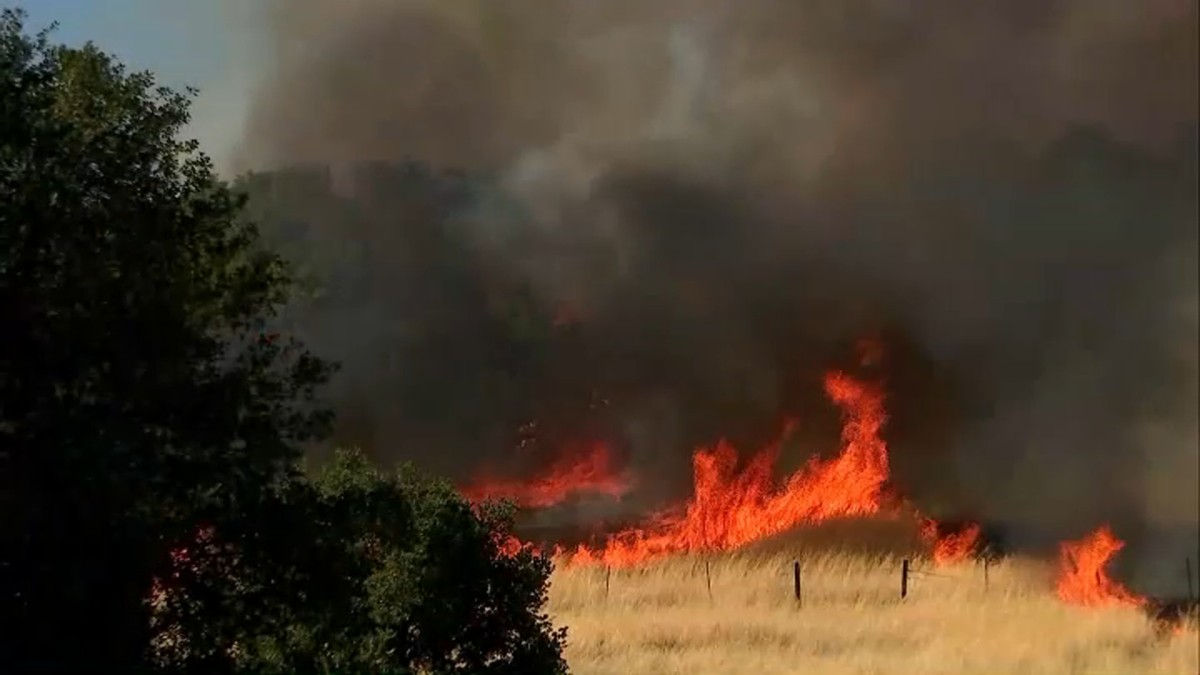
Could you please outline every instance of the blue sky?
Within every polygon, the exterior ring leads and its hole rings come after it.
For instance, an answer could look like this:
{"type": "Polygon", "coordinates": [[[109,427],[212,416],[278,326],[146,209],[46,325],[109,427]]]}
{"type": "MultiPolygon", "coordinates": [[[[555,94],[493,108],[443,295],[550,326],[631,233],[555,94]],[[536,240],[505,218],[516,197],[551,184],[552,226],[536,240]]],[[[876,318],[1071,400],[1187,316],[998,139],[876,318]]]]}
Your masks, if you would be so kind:
{"type": "Polygon", "coordinates": [[[75,44],[91,39],[107,51],[115,53],[135,68],[152,70],[161,75],[166,83],[177,85],[188,83],[201,86],[223,76],[228,66],[229,49],[236,40],[227,35],[221,3],[208,0],[26,0],[17,3],[29,12],[31,27],[41,28],[53,20],[61,24],[55,40],[75,44]]]}
{"type": "MultiPolygon", "coordinates": [[[[35,31],[56,20],[60,25],[52,40],[77,45],[90,39],[105,51],[115,54],[132,69],[154,71],[162,83],[175,87],[189,85],[201,88],[201,97],[196,103],[191,133],[205,144],[206,151],[220,162],[237,136],[253,76],[249,66],[249,20],[255,0],[67,0],[18,0],[14,3],[25,8],[29,15],[29,30],[35,31]]],[[[0,5],[12,6],[11,0],[0,0],[0,5]]]]}

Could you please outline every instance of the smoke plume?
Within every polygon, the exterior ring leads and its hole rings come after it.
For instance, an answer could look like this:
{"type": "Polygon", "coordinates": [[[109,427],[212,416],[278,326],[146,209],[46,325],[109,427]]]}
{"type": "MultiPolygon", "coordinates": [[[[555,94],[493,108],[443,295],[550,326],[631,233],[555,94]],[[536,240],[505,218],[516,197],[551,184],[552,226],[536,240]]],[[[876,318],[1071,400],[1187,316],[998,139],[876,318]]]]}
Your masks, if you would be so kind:
{"type": "Polygon", "coordinates": [[[375,273],[346,302],[315,309],[298,319],[315,348],[344,363],[334,402],[380,459],[413,458],[462,478],[479,465],[511,462],[519,425],[535,421],[540,439],[599,436],[619,446],[656,498],[676,497],[688,484],[691,447],[727,436],[749,453],[777,434],[784,417],[799,422],[789,461],[836,448],[837,412],[821,395],[820,374],[829,366],[854,367],[854,342],[875,337],[884,345],[895,481],[927,508],[1012,524],[1033,539],[1078,536],[1106,520],[1155,561],[1195,552],[1200,468],[1197,432],[1197,1],[1050,0],[1034,3],[988,0],[684,1],[288,0],[266,10],[264,36],[274,57],[253,104],[241,150],[246,167],[329,164],[352,201],[370,191],[351,167],[407,158],[492,178],[449,219],[417,197],[377,194],[367,209],[391,210],[394,225],[368,234],[375,273]],[[489,316],[488,283],[523,288],[544,324],[563,323],[528,352],[509,353],[489,316]],[[379,341],[398,332],[408,336],[399,366],[382,367],[379,341]]]}

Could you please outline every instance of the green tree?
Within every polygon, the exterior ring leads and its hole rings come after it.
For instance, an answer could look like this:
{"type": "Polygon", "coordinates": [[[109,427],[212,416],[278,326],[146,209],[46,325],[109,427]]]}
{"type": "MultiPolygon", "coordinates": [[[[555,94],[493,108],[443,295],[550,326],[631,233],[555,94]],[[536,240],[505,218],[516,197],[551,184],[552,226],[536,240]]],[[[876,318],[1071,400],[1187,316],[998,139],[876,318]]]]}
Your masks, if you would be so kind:
{"type": "Polygon", "coordinates": [[[19,10],[0,14],[0,347],[0,662],[7,672],[374,672],[490,675],[563,673],[562,636],[542,614],[550,562],[527,551],[504,556],[499,547],[512,525],[512,509],[494,504],[474,509],[444,483],[376,472],[360,455],[345,454],[311,482],[300,469],[301,447],[327,434],[331,417],[314,399],[331,368],[295,342],[267,332],[295,285],[282,259],[264,250],[238,196],[218,180],[194,142],[180,140],[191,96],[156,87],[151,74],[131,73],[91,44],[75,50],[50,43],[48,32],[28,36],[19,10]]]}
{"type": "MultiPolygon", "coordinates": [[[[0,327],[0,644],[0,662],[17,672],[132,671],[146,664],[153,631],[147,599],[155,580],[170,585],[171,551],[192,540],[200,529],[217,532],[228,547],[252,542],[266,517],[279,510],[276,487],[292,481],[301,443],[324,433],[330,416],[313,404],[313,389],[326,379],[329,368],[296,343],[261,332],[289,292],[289,275],[279,258],[260,249],[255,228],[239,219],[240,200],[214,176],[211,164],[193,141],[180,140],[192,96],[157,87],[150,73],[132,73],[93,46],[70,48],[50,43],[48,33],[27,34],[22,11],[6,9],[0,17],[0,327]]],[[[241,627],[208,617],[212,630],[190,636],[193,653],[217,663],[241,627]]]]}
{"type": "Polygon", "coordinates": [[[238,646],[239,664],[246,671],[258,673],[401,673],[416,672],[443,675],[553,675],[567,673],[561,652],[566,632],[554,629],[543,610],[551,562],[527,550],[508,556],[500,550],[512,527],[513,508],[503,503],[473,508],[446,483],[425,478],[406,465],[394,473],[380,472],[358,451],[338,453],[310,484],[299,485],[290,493],[288,513],[273,520],[279,533],[272,571],[277,581],[269,624],[238,646]]]}

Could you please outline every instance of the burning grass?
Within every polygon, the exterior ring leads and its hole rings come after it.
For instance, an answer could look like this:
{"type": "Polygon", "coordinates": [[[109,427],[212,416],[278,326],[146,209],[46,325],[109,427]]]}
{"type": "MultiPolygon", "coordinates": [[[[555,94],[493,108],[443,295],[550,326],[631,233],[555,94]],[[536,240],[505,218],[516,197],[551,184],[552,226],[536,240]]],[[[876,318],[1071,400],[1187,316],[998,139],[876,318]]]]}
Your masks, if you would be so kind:
{"type": "Polygon", "coordinates": [[[828,374],[824,385],[829,398],[844,410],[841,454],[829,461],[813,461],[778,485],[773,480],[778,447],[770,447],[756,454],[739,472],[737,450],[724,442],[714,448],[698,450],[694,456],[694,496],[681,512],[661,514],[645,528],[635,528],[612,536],[600,552],[578,548],[575,559],[624,566],[636,565],[663,555],[692,551],[731,550],[793,528],[798,525],[819,523],[831,519],[879,514],[885,497],[883,488],[888,476],[887,448],[878,434],[886,420],[881,390],[836,372],[828,374]]]}
{"type": "Polygon", "coordinates": [[[1180,674],[1200,671],[1200,636],[1193,621],[1165,633],[1135,604],[1082,607],[1064,604],[1055,591],[1061,573],[1054,563],[1014,558],[990,566],[986,589],[981,565],[961,564],[937,567],[933,577],[919,572],[933,569],[933,560],[917,559],[907,600],[899,601],[899,554],[880,549],[803,554],[803,608],[793,599],[791,566],[799,548],[794,541],[781,543],[707,557],[712,596],[706,582],[704,556],[673,557],[630,569],[561,565],[553,575],[549,609],[556,623],[570,628],[567,658],[578,675],[798,673],[849,674],[910,672],[930,675],[972,673],[1101,673],[1180,674]]]}
{"type": "Polygon", "coordinates": [[[619,498],[629,492],[633,486],[633,479],[629,475],[616,471],[613,467],[609,448],[600,442],[583,447],[566,449],[562,457],[539,474],[525,479],[495,479],[484,476],[462,489],[463,495],[474,501],[489,499],[506,499],[520,506],[533,508],[554,506],[578,494],[596,494],[619,498]]]}
{"type": "MultiPolygon", "coordinates": [[[[886,488],[889,474],[888,449],[880,434],[887,418],[882,387],[835,371],[827,373],[824,384],[827,397],[843,411],[843,421],[839,455],[825,460],[814,458],[781,481],[775,480],[778,444],[763,449],[742,463],[737,449],[722,441],[711,448],[698,448],[693,455],[694,496],[679,508],[649,515],[644,524],[610,533],[600,546],[580,545],[570,550],[559,542],[543,542],[542,550],[571,551],[570,563],[632,567],[663,557],[687,553],[735,550],[799,527],[810,526],[840,519],[882,515],[896,517],[906,510],[921,524],[920,532],[938,564],[948,564],[972,557],[981,542],[982,529],[972,522],[952,531],[916,513],[886,488]]],[[[463,493],[473,499],[501,495],[529,505],[548,506],[572,492],[600,492],[599,487],[629,487],[631,479],[611,473],[605,449],[601,445],[588,456],[596,460],[581,463],[570,455],[543,476],[506,485],[491,483],[465,488],[463,493]]],[[[518,550],[522,543],[514,538],[505,544],[507,550],[518,550]]]]}
{"type": "Polygon", "coordinates": [[[1125,544],[1115,536],[1106,524],[1081,540],[1060,544],[1060,576],[1057,586],[1057,595],[1066,603],[1083,606],[1143,606],[1148,600],[1132,592],[1107,575],[1106,566],[1125,544]]]}
{"type": "MultiPolygon", "coordinates": [[[[997,552],[979,522],[937,522],[889,489],[889,451],[880,433],[887,421],[884,391],[879,384],[833,371],[824,378],[825,394],[842,412],[841,446],[836,457],[813,459],[781,480],[776,477],[777,444],[744,457],[726,442],[694,451],[693,495],[686,502],[586,544],[566,547],[561,540],[528,544],[557,555],[549,607],[557,622],[573,630],[568,656],[576,673],[674,673],[1071,672],[1170,673],[1196,672],[1200,664],[1195,623],[1185,609],[1139,596],[1108,575],[1108,565],[1124,544],[1105,524],[1077,541],[1062,542],[1058,562],[1008,559],[993,567],[997,552]],[[792,564],[797,551],[840,551],[806,556],[802,566],[803,609],[792,595],[792,564]],[[916,559],[906,601],[899,600],[901,559],[916,559]],[[832,547],[796,539],[837,529],[832,547]]],[[[550,506],[575,493],[624,494],[633,477],[614,472],[605,449],[599,445],[589,453],[569,453],[542,476],[464,491],[474,499],[501,494],[526,505],[550,506]]],[[[526,545],[512,537],[504,545],[513,552],[526,545]]]]}

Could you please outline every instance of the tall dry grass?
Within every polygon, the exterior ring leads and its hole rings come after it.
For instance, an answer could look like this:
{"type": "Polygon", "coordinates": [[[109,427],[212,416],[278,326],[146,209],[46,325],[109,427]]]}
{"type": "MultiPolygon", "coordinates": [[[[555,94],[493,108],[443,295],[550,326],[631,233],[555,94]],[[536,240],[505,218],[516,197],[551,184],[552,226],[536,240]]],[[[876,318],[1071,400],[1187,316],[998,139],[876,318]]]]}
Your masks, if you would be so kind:
{"type": "Polygon", "coordinates": [[[929,564],[916,559],[907,599],[899,601],[900,556],[860,552],[807,553],[802,564],[803,607],[797,607],[792,590],[792,551],[775,549],[710,556],[711,598],[701,557],[674,558],[635,570],[613,570],[605,592],[605,568],[559,566],[553,575],[549,609],[557,624],[569,627],[567,658],[576,675],[720,675],[919,673],[923,675],[1105,673],[1125,675],[1191,675],[1200,672],[1200,638],[1194,625],[1178,634],[1161,635],[1138,609],[1081,609],[1063,605],[1052,593],[1053,571],[1043,562],[1013,559],[990,567],[986,589],[982,567],[970,564],[936,571],[937,577],[921,573],[929,564]]]}

